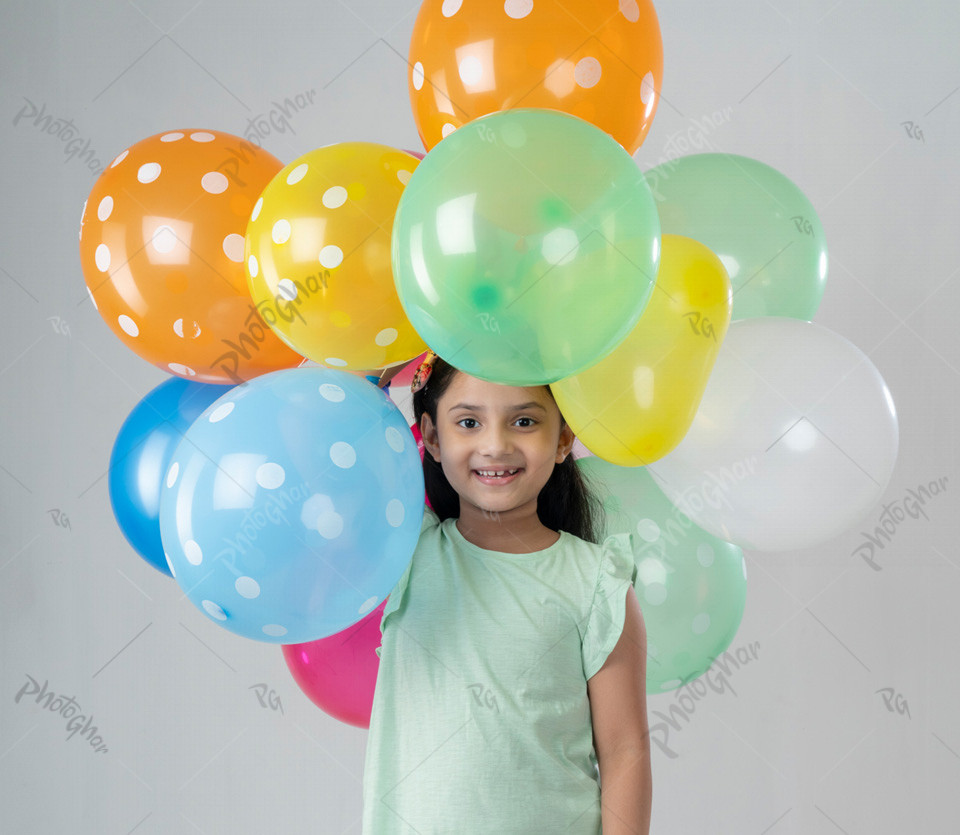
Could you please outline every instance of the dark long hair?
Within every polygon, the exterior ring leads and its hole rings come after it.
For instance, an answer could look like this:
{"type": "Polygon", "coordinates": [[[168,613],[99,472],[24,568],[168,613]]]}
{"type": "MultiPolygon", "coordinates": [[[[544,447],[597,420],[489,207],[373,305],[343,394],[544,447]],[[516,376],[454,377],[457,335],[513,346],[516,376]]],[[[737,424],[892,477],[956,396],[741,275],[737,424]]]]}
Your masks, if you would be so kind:
{"type": "MultiPolygon", "coordinates": [[[[562,463],[555,465],[550,477],[538,496],[537,513],[542,524],[553,531],[564,530],[588,542],[597,543],[600,533],[601,512],[597,498],[588,485],[572,455],[568,455],[562,463]]],[[[423,460],[423,470],[426,492],[434,511],[441,520],[460,516],[460,498],[448,481],[440,465],[425,448],[423,460]]],[[[419,427],[423,413],[428,413],[437,426],[437,403],[459,370],[437,356],[426,386],[413,394],[413,408],[415,420],[419,427]]]]}

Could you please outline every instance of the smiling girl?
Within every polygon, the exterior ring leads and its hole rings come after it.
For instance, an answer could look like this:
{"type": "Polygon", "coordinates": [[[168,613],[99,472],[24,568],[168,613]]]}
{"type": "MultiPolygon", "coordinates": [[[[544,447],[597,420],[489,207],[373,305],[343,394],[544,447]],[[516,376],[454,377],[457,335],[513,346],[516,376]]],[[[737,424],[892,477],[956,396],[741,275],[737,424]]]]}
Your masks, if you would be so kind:
{"type": "Polygon", "coordinates": [[[636,572],[628,533],[611,536],[597,544],[594,502],[570,453],[575,439],[546,386],[519,387],[494,384],[467,375],[430,353],[414,379],[414,411],[425,445],[423,465],[428,500],[419,542],[407,569],[390,594],[381,621],[380,665],[372,710],[364,773],[364,835],[403,833],[567,833],[578,835],[649,833],[652,788],[645,692],[646,634],[635,590],[636,572]]]}

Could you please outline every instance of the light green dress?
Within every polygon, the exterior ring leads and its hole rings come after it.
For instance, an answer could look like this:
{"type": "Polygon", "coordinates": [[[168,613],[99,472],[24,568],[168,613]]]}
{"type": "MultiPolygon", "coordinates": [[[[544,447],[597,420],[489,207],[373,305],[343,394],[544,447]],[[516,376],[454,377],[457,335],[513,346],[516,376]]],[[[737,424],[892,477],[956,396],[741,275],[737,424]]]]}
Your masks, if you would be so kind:
{"type": "Polygon", "coordinates": [[[535,553],[511,554],[482,549],[464,539],[452,518],[440,524],[432,510],[426,508],[420,538],[411,562],[389,596],[381,622],[380,662],[367,744],[363,788],[363,835],[555,833],[594,835],[601,832],[599,776],[594,748],[587,681],[599,670],[619,639],[625,619],[625,595],[637,576],[628,534],[616,534],[596,546],[563,531],[555,544],[535,553]]]}

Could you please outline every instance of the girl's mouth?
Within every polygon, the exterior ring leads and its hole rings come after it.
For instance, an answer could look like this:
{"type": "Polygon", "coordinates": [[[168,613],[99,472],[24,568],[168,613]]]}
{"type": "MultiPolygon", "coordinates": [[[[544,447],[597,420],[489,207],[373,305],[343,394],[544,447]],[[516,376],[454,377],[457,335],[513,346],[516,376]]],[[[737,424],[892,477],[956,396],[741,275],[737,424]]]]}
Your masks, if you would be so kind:
{"type": "Polygon", "coordinates": [[[473,473],[481,483],[493,485],[501,485],[506,484],[512,481],[522,472],[522,468],[517,468],[506,470],[474,470],[473,473]]]}

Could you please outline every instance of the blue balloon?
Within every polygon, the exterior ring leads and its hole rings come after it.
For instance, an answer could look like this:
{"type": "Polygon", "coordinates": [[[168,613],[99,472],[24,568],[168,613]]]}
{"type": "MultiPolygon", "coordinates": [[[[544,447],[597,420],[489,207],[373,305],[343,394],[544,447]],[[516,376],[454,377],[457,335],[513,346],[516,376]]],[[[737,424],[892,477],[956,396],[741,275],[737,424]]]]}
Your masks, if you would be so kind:
{"type": "Polygon", "coordinates": [[[268,372],[234,388],[211,405],[189,428],[165,474],[160,506],[161,537],[170,567],[187,597],[210,619],[240,636],[273,643],[290,644],[319,640],[352,626],[377,607],[389,593],[409,563],[419,537],[424,508],[424,484],[418,448],[405,418],[384,392],[364,379],[340,370],[308,367],[268,372]]]}
{"type": "Polygon", "coordinates": [[[193,382],[174,376],[154,388],[132,410],[121,427],[114,443],[109,465],[108,488],[112,510],[122,533],[133,548],[146,562],[166,575],[171,576],[163,551],[159,523],[160,487],[177,445],[189,427],[209,405],[230,390],[232,386],[193,382]]]}

